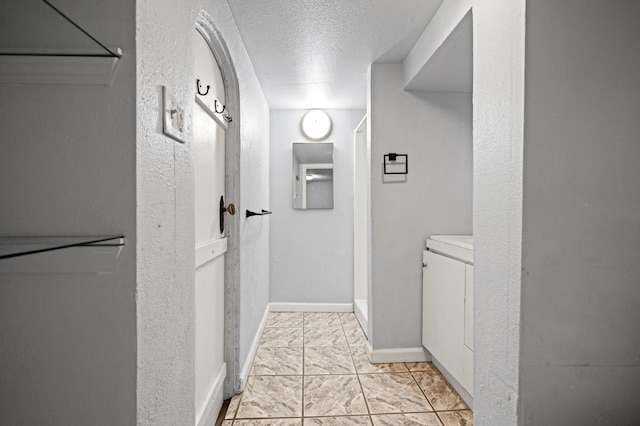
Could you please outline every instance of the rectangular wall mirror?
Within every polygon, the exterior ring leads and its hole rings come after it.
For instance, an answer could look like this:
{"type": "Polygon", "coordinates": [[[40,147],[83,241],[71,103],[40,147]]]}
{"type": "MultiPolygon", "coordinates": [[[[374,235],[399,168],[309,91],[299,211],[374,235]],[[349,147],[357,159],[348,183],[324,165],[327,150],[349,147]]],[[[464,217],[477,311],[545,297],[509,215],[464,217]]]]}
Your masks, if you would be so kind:
{"type": "Polygon", "coordinates": [[[293,143],[293,209],[333,209],[333,199],[333,143],[293,143]]]}

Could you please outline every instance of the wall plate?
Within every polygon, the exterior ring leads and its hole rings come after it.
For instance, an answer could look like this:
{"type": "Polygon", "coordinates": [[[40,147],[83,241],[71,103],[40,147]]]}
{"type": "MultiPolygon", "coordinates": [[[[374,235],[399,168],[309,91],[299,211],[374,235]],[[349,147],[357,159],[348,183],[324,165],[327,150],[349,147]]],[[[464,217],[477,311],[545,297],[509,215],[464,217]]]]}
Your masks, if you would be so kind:
{"type": "Polygon", "coordinates": [[[181,143],[185,143],[185,131],[184,108],[180,105],[175,97],[169,91],[166,86],[163,86],[163,133],[181,143]]]}

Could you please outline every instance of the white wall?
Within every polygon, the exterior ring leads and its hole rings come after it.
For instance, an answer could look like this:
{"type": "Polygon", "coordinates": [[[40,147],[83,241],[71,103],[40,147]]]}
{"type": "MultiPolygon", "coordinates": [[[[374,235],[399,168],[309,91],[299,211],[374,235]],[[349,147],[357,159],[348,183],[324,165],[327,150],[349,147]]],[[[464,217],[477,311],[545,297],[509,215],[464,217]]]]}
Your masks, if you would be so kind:
{"type": "Polygon", "coordinates": [[[636,424],[640,415],[637,396],[640,387],[640,269],[637,264],[640,257],[640,124],[638,112],[640,108],[640,53],[638,49],[640,5],[636,2],[609,2],[601,0],[554,2],[545,0],[526,3],[527,46],[526,59],[523,234],[522,261],[522,320],[520,386],[520,424],[566,425],[569,417],[571,424],[636,424]]]}
{"type": "MultiPolygon", "coordinates": [[[[354,152],[354,299],[367,301],[368,297],[369,265],[370,212],[369,200],[370,196],[370,181],[369,174],[370,160],[368,154],[367,120],[364,119],[354,136],[355,141],[354,152]]],[[[367,312],[363,312],[364,317],[368,315],[368,307],[367,312]]]]}
{"type": "MultiPolygon", "coordinates": [[[[404,62],[404,78],[405,86],[409,85],[424,68],[427,63],[442,46],[472,7],[472,0],[444,0],[424,31],[411,50],[404,62]]],[[[457,70],[451,70],[453,74],[457,70]]]]}
{"type": "Polygon", "coordinates": [[[425,248],[425,238],[432,234],[471,234],[472,207],[472,133],[471,98],[469,94],[442,93],[410,93],[404,91],[403,64],[372,64],[371,69],[369,109],[371,152],[372,285],[369,322],[371,331],[370,342],[374,349],[422,347],[421,338],[422,252],[425,248]],[[390,152],[408,154],[409,172],[406,183],[382,183],[383,155],[390,152]]]}
{"type": "MultiPolygon", "coordinates": [[[[107,45],[122,47],[124,54],[112,86],[38,85],[0,85],[0,127],[2,152],[0,156],[0,235],[125,235],[126,245],[116,272],[111,275],[64,275],[36,274],[0,276],[0,424],[83,424],[106,425],[135,423],[136,355],[135,272],[136,251],[135,214],[135,11],[133,1],[119,0],[112,2],[100,2],[89,7],[77,2],[60,2],[60,7],[107,45]]],[[[23,16],[31,16],[43,34],[56,34],[61,22],[43,3],[23,16]]],[[[38,42],[56,44],[59,40],[34,40],[21,24],[19,28],[3,27],[3,46],[20,47],[23,35],[37,46],[38,42]]],[[[80,37],[80,45],[85,46],[83,35],[61,41],[60,47],[76,47],[68,44],[80,37]]],[[[30,7],[14,1],[2,13],[21,13],[12,7],[30,7]]],[[[9,19],[3,22],[18,24],[21,19],[9,19]]]]}
{"type": "Polygon", "coordinates": [[[318,210],[294,210],[292,195],[292,142],[307,142],[300,130],[300,121],[306,110],[273,110],[271,114],[271,208],[274,214],[265,219],[251,218],[257,221],[271,221],[271,236],[270,301],[278,302],[353,303],[353,178],[354,156],[353,132],[364,115],[364,111],[344,110],[327,110],[333,121],[333,130],[326,142],[332,142],[334,146],[334,208],[318,210]]]}
{"type": "Polygon", "coordinates": [[[520,276],[522,233],[522,165],[524,88],[524,43],[525,37],[524,0],[475,0],[473,7],[474,35],[474,91],[473,95],[474,133],[474,212],[473,216],[474,238],[474,287],[475,321],[474,359],[475,364],[474,423],[482,425],[512,425],[517,423],[520,316],[520,276]]]}
{"type": "MultiPolygon", "coordinates": [[[[240,93],[242,129],[241,138],[241,194],[240,207],[236,216],[240,223],[241,240],[240,265],[241,282],[239,300],[240,317],[239,332],[239,351],[237,355],[237,361],[240,367],[246,363],[250,348],[269,302],[270,250],[271,223],[267,220],[261,221],[245,217],[246,208],[254,211],[270,205],[270,147],[269,143],[270,131],[270,117],[269,109],[241,40],[236,32],[233,39],[229,28],[227,38],[240,82],[240,93]]],[[[229,26],[235,22],[229,22],[224,18],[229,26]]],[[[240,390],[236,384],[236,391],[240,390]]]]}
{"type": "Polygon", "coordinates": [[[137,91],[138,177],[137,181],[138,243],[138,423],[143,424],[176,424],[193,423],[194,415],[193,390],[193,296],[193,212],[190,140],[183,146],[162,135],[158,109],[161,85],[166,85],[185,106],[187,115],[191,116],[195,90],[194,63],[194,33],[197,14],[202,9],[206,10],[226,44],[238,76],[240,97],[240,114],[234,118],[232,126],[240,126],[240,200],[227,200],[236,203],[239,212],[229,225],[232,229],[240,220],[240,269],[239,288],[233,298],[239,309],[241,320],[236,331],[238,343],[233,360],[241,366],[248,355],[248,344],[253,338],[268,302],[268,224],[245,222],[243,209],[268,201],[268,147],[269,127],[267,105],[227,4],[224,0],[157,2],[144,0],[137,2],[137,43],[139,47],[137,91]]]}

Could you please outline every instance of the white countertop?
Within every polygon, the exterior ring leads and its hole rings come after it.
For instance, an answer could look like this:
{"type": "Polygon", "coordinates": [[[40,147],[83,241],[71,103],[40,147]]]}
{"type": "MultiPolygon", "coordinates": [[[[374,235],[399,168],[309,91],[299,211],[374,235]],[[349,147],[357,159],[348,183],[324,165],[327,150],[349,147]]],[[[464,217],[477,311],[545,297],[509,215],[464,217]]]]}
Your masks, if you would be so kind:
{"type": "Polygon", "coordinates": [[[473,235],[431,235],[426,241],[426,246],[428,250],[461,260],[467,263],[473,264],[473,235]]]}

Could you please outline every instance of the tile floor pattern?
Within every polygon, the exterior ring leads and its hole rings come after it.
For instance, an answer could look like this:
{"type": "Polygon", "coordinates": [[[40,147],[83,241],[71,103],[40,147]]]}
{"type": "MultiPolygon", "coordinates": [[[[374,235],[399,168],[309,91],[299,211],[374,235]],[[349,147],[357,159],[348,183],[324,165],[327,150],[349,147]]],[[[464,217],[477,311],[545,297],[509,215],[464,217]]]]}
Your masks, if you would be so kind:
{"type": "Polygon", "coordinates": [[[370,364],[366,354],[366,340],[353,313],[308,313],[281,312],[269,314],[254,361],[248,382],[243,393],[231,399],[222,426],[277,426],[368,425],[372,426],[401,425],[431,426],[472,425],[472,412],[431,363],[370,364]]]}

